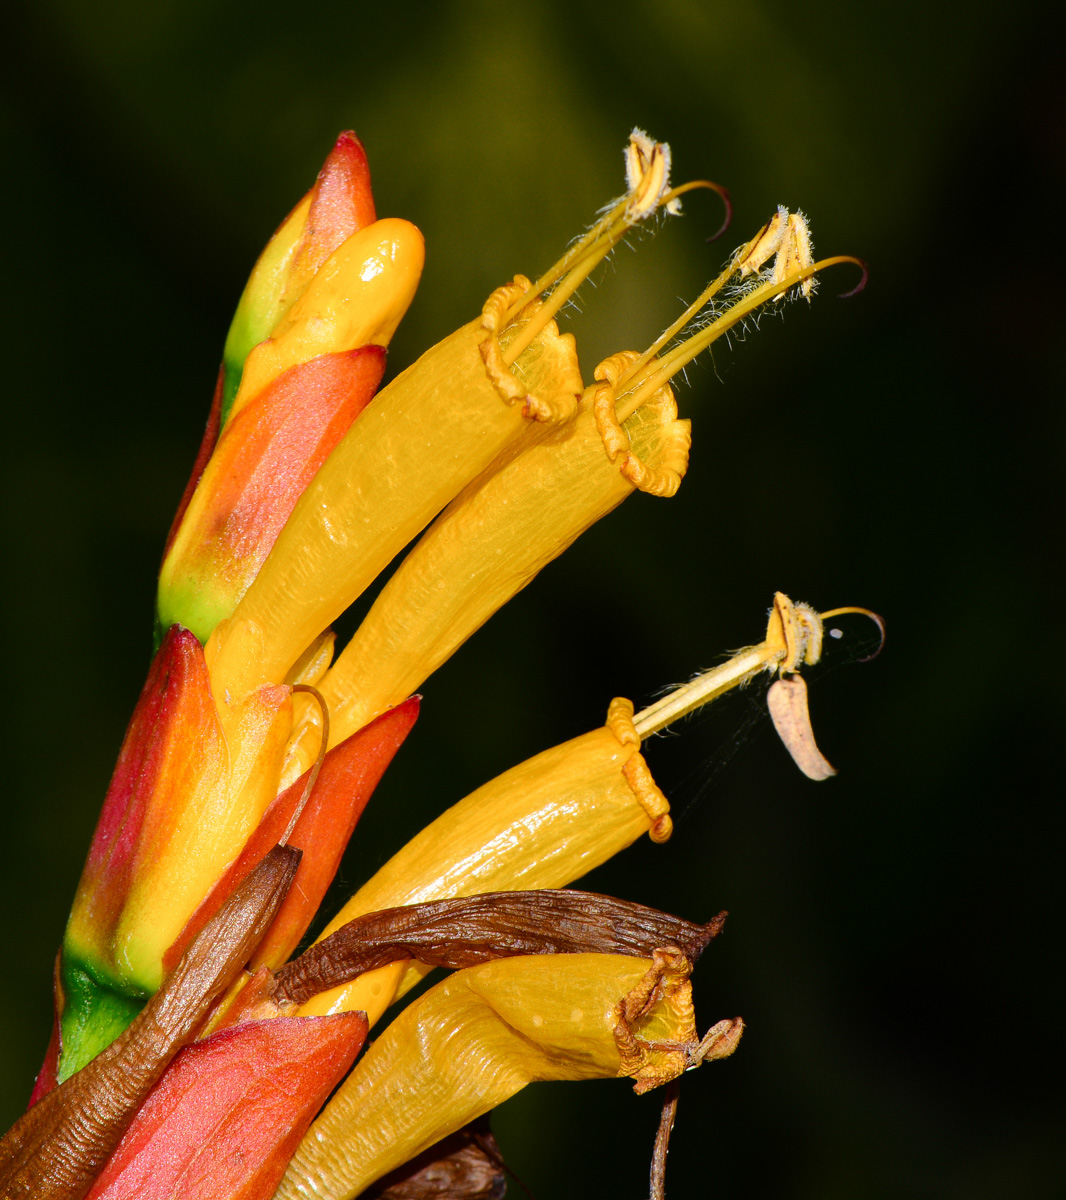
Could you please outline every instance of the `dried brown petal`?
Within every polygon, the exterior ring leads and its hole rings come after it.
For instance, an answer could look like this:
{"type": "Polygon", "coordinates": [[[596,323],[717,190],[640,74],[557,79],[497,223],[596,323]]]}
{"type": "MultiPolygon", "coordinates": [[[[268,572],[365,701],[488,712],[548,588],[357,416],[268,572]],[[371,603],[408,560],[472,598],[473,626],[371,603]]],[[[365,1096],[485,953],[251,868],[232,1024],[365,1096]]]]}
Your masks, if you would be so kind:
{"type": "Polygon", "coordinates": [[[189,946],[176,968],[127,1029],[107,1049],[32,1107],[0,1142],[0,1192],[5,1200],[28,1196],[38,1200],[77,1200],[86,1193],[150,1090],[178,1050],[192,1039],[212,1003],[223,993],[244,966],[273,919],[294,878],[302,852],[279,845],[264,858],[189,946]]]}
{"type": "Polygon", "coordinates": [[[614,1035],[621,1061],[620,1073],[634,1078],[634,1090],[638,1095],[664,1084],[702,1063],[730,1056],[736,1049],[744,1030],[742,1018],[720,1020],[701,1040],[697,1040],[689,977],[692,965],[674,947],[655,950],[651,966],[640,981],[624,997],[618,1008],[614,1035]],[[650,1014],[668,1012],[676,1033],[668,1039],[652,1034],[646,1024],[650,1014]]]}
{"type": "Polygon", "coordinates": [[[280,970],[274,998],[302,1003],[320,992],[349,981],[364,972],[404,958],[413,958],[427,965],[458,969],[505,957],[534,954],[601,953],[650,957],[659,946],[676,946],[693,962],[724,924],[724,912],[705,925],[695,924],[650,908],[604,896],[569,889],[548,889],[539,891],[497,892],[386,909],[355,919],[280,970]]]}

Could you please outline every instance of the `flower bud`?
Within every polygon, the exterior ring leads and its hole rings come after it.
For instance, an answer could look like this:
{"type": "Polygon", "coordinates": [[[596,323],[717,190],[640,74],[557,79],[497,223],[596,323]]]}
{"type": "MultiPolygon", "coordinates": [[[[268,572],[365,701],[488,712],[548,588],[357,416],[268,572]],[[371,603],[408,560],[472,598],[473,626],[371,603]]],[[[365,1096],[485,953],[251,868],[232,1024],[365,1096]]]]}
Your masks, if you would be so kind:
{"type": "Polygon", "coordinates": [[[238,390],[246,358],[254,347],[270,336],[328,257],[350,236],[376,220],[367,157],[361,142],[351,131],[341,132],[313,187],[281,225],[258,260],[241,297],[225,343],[222,421],[226,421],[238,390]]]}

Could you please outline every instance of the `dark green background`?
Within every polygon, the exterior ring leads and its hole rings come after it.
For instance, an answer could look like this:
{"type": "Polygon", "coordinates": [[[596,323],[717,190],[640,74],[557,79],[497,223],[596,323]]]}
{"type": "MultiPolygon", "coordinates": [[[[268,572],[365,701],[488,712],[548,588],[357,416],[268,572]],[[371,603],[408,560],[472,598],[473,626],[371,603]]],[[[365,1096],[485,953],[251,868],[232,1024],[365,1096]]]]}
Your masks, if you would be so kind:
{"type": "MultiPolygon", "coordinates": [[[[642,346],[779,202],[805,209],[821,253],[857,253],[871,262],[871,285],[859,300],[834,301],[854,275],[828,276],[819,298],[692,370],[679,402],[695,424],[691,473],[674,501],[638,497],[584,539],[426,685],[423,720],[378,794],[343,870],[348,891],[430,816],[512,762],[599,723],[613,694],[647,698],[733,647],[758,639],[775,588],[822,607],[864,603],[886,614],[890,641],[878,662],[813,676],[815,728],[841,777],[818,787],[800,777],[744,697],[649,748],[650,762],[683,816],[668,847],[636,846],[588,884],[703,919],[728,906],[730,925],[696,972],[700,1025],[741,1012],[750,1025],[738,1055],[685,1080],[668,1181],[672,1197],[1047,1197],[1064,1195],[1061,984],[1061,609],[1053,593],[1064,427],[1053,345],[1062,325],[1063,94],[1048,5],[661,0],[657,3],[418,4],[29,1],[8,5],[2,117],[4,184],[3,829],[0,1093],[8,1121],[21,1109],[48,1034],[50,965],[114,756],[147,665],[154,566],[201,429],[229,314],[261,243],[310,182],[338,129],[355,127],[370,153],[379,212],[413,219],[428,238],[425,282],[391,352],[392,370],[474,313],[489,290],[517,271],[537,274],[621,186],[621,146],[634,123],[672,141],[677,178],[711,176],[732,188],[737,218],[725,244],[705,245],[720,210],[697,195],[655,241],[619,252],[573,318],[587,375],[605,353],[642,346]]],[[[658,1102],[611,1083],[531,1087],[495,1118],[505,1153],[540,1198],[643,1195],[658,1102]]]]}

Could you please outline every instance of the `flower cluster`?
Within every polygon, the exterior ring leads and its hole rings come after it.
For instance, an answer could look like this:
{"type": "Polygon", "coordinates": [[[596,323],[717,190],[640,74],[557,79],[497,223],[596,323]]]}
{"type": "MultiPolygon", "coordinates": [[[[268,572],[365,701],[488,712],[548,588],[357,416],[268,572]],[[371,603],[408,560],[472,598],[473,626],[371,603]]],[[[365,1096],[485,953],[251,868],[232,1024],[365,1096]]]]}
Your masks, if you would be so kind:
{"type": "Polygon", "coordinates": [[[651,348],[608,357],[585,384],[574,339],[555,320],[581,283],[638,222],[680,210],[680,195],[706,182],[670,188],[670,149],[635,130],[626,151],[627,190],[541,279],[516,278],[490,295],[481,312],[380,390],[388,343],[416,290],[424,258],[420,232],[399,218],[376,219],[365,152],[353,134],[341,134],[315,184],[266,246],[235,312],[202,449],[168,538],[158,591],[156,653],[120,752],[57,961],[55,1033],[28,1112],[2,1142],[3,1195],[46,1197],[352,1197],[413,1159],[404,1194],[434,1195],[433,1170],[447,1161],[454,1191],[476,1194],[499,1156],[475,1120],[532,1080],[628,1076],[642,1092],[735,1049],[744,1025],[736,1018],[697,1035],[688,974],[722,921],[701,925],[565,886],[645,834],[662,843],[671,835],[669,807],[640,750],[643,739],[728,689],[773,672],[770,706],[779,732],[812,778],[833,772],[812,743],[799,667],[820,657],[823,615],[777,595],[764,639],[643,711],[616,698],[603,726],[517,766],[448,809],[359,889],[309,950],[293,960],[373,789],[417,720],[420,684],[492,615],[585,530],[636,491],[672,496],[687,470],[690,424],[679,418],[670,380],[692,358],[767,302],[812,291],[816,264],[805,217],[781,209],[651,348]],[[354,636],[335,658],[331,625],[417,537],[354,636]],[[453,972],[405,1008],[355,1064],[369,1028],[432,968],[453,972]]]}

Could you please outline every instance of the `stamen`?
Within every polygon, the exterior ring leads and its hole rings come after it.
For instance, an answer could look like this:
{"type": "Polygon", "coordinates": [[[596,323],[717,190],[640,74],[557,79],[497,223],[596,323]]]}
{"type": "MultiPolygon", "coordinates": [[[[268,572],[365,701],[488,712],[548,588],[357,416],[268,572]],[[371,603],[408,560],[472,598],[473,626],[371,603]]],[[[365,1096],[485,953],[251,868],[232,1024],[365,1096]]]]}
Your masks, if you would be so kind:
{"type": "Polygon", "coordinates": [[[861,260],[847,255],[826,258],[803,268],[797,268],[778,281],[769,280],[756,287],[715,320],[661,359],[654,370],[644,372],[636,387],[618,400],[618,419],[624,422],[655,391],[666,383],[719,337],[733,328],[764,304],[809,279],[830,266],[847,263],[863,266],[861,260]]]}
{"type": "Polygon", "coordinates": [[[531,319],[522,327],[504,349],[504,361],[509,367],[532,342],[547,323],[557,315],[595,268],[625,237],[640,217],[631,211],[627,198],[614,207],[605,222],[601,222],[594,230],[599,236],[579,242],[581,251],[578,255],[568,254],[544,277],[538,280],[522,303],[506,315],[509,324],[520,317],[522,308],[554,282],[555,286],[531,319]],[[560,271],[560,265],[570,259],[570,267],[564,272],[560,271]]]}
{"type": "MultiPolygon", "coordinates": [[[[657,143],[641,130],[634,127],[625,151],[627,184],[629,195],[629,212],[634,220],[639,220],[653,212],[659,204],[661,195],[669,189],[669,177],[671,158],[669,144],[657,143]]],[[[673,199],[666,210],[675,215],[681,208],[673,199]]]]}
{"type": "MultiPolygon", "coordinates": [[[[784,239],[776,257],[772,277],[774,283],[778,282],[789,273],[812,265],[814,259],[809,227],[804,215],[799,211],[788,215],[784,239]]],[[[800,285],[802,296],[809,301],[813,292],[814,280],[808,277],[800,285]]],[[[783,293],[775,297],[775,303],[782,299],[783,293]]]]}
{"type": "Polygon", "coordinates": [[[628,192],[626,196],[615,202],[587,234],[576,242],[548,272],[536,281],[528,296],[517,302],[504,318],[508,324],[518,320],[527,303],[553,289],[532,319],[528,321],[505,347],[504,361],[509,367],[532,342],[546,323],[557,315],[596,266],[626,235],[633,226],[660,208],[674,215],[680,211],[679,197],[693,189],[706,188],[720,194],[726,205],[726,219],[719,233],[728,225],[732,211],[727,191],[714,182],[702,180],[692,181],[675,188],[669,189],[670,150],[666,143],[656,143],[640,130],[634,129],[626,150],[628,192]]]}
{"type": "Polygon", "coordinates": [[[778,253],[784,239],[788,218],[788,210],[783,206],[779,206],[774,216],[743,249],[736,264],[736,268],[742,278],[751,273],[759,271],[771,257],[778,253]]]}
{"type": "MultiPolygon", "coordinates": [[[[535,339],[547,324],[569,301],[580,285],[598,264],[624,237],[630,226],[623,224],[607,236],[561,280],[533,315],[504,347],[503,360],[505,365],[512,366],[520,355],[535,339]]],[[[537,293],[533,291],[530,295],[534,297],[537,293]]]]}
{"type": "MultiPolygon", "coordinates": [[[[553,286],[590,254],[597,263],[616,241],[611,241],[620,226],[622,234],[665,202],[668,212],[677,213],[680,207],[675,202],[683,189],[664,195],[669,187],[670,145],[657,143],[639,128],[633,128],[625,150],[627,190],[626,195],[611,204],[602,218],[562,256],[554,266],[535,283],[532,294],[537,297],[553,286]],[[611,242],[602,253],[598,252],[601,242],[611,242]]],[[[506,315],[508,320],[515,318],[522,307],[518,306],[506,315]]]]}
{"type": "Polygon", "coordinates": [[[737,686],[744,684],[764,670],[773,668],[783,655],[782,647],[771,649],[766,642],[741,651],[726,662],[702,674],[643,710],[634,717],[634,727],[642,740],[659,731],[737,686]]]}
{"type": "Polygon", "coordinates": [[[816,662],[817,652],[811,660],[810,648],[812,624],[818,624],[818,617],[808,605],[796,605],[783,593],[777,592],[770,612],[765,639],[761,644],[740,650],[726,662],[701,674],[639,713],[633,720],[635,733],[642,739],[665,728],[677,720],[737,686],[742,686],[763,671],[777,668],[792,669],[800,656],[816,662]]]}
{"type": "MultiPolygon", "coordinates": [[[[529,294],[507,314],[507,322],[513,321],[532,297],[538,295],[554,282],[558,284],[529,323],[505,346],[504,361],[510,366],[533,340],[542,327],[561,310],[596,266],[625,236],[636,221],[625,200],[611,210],[604,222],[600,222],[591,233],[599,232],[599,240],[590,234],[570,252],[545,276],[537,280],[529,294]],[[569,260],[569,266],[566,273],[559,268],[569,260]]],[[[727,228],[732,216],[731,202],[725,187],[708,180],[694,180],[662,193],[656,204],[668,211],[677,198],[691,190],[708,189],[722,197],[726,207],[725,220],[711,240],[719,236],[727,228]]],[[[631,372],[636,370],[652,357],[658,348],[668,342],[726,281],[734,268],[730,267],[701,296],[658,340],[631,372]]]]}
{"type": "MultiPolygon", "coordinates": [[[[575,242],[549,270],[535,281],[531,290],[531,295],[539,295],[546,291],[560,280],[596,246],[601,239],[607,235],[624,214],[628,203],[628,195],[613,203],[601,219],[595,223],[589,231],[575,242]]],[[[516,303],[506,315],[506,320],[512,320],[527,301],[523,298],[520,302],[516,303]]]]}
{"type": "Polygon", "coordinates": [[[813,665],[820,660],[822,645],[822,622],[829,617],[854,612],[869,616],[883,632],[884,624],[878,615],[864,608],[850,607],[833,609],[820,614],[807,604],[794,603],[783,593],[777,592],[770,613],[765,640],[758,645],[742,649],[725,662],[697,676],[640,712],[633,719],[634,732],[642,740],[659,731],[737,686],[744,686],[763,671],[795,672],[802,664],[813,665]]]}
{"type": "Polygon", "coordinates": [[[692,321],[733,275],[736,264],[730,263],[653,343],[648,349],[635,360],[618,381],[617,387],[621,390],[628,381],[635,378],[652,358],[692,321]]]}

